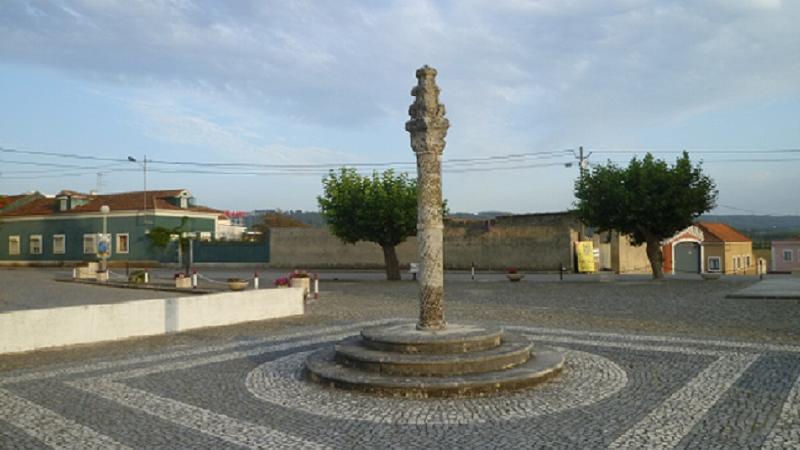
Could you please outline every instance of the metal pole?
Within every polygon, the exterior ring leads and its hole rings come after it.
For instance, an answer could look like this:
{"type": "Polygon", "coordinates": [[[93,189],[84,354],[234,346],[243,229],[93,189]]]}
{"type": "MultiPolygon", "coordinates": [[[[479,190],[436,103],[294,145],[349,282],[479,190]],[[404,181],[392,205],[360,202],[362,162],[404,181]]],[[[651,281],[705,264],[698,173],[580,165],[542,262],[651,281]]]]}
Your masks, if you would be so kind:
{"type": "MultiPolygon", "coordinates": [[[[145,224],[146,222],[147,198],[147,158],[145,153],[143,161],[143,196],[144,200],[143,207],[143,220],[145,224]]],[[[154,207],[155,209],[155,204],[154,207]]]]}
{"type": "MultiPolygon", "coordinates": [[[[103,230],[101,238],[101,241],[105,241],[107,233],[107,213],[103,211],[103,230]]],[[[103,252],[102,261],[102,270],[107,272],[107,250],[103,252]]],[[[106,245],[110,245],[109,241],[106,245]]]]}

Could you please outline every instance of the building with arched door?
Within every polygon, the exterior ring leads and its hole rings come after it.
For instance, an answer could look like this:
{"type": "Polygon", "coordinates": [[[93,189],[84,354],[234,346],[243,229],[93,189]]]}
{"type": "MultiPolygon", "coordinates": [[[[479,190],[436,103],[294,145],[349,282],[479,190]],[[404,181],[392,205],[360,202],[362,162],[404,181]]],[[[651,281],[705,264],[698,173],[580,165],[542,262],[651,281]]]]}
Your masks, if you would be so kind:
{"type": "Polygon", "coordinates": [[[678,233],[673,237],[663,243],[664,271],[671,274],[694,273],[756,274],[757,269],[752,250],[752,240],[743,234],[726,224],[705,222],[699,222],[678,233]]]}

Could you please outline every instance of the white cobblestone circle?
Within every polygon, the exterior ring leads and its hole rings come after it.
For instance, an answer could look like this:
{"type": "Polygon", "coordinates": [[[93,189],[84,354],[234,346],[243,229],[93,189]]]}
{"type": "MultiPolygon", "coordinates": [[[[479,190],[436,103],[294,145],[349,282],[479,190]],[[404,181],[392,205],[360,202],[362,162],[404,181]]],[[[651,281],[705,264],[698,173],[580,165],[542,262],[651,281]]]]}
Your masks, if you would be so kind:
{"type": "Polygon", "coordinates": [[[527,390],[484,398],[431,400],[386,398],[360,393],[325,388],[302,379],[304,361],[311,352],[301,352],[262,364],[249,373],[246,379],[246,388],[258,399],[283,407],[323,417],[381,423],[412,424],[463,424],[510,420],[550,414],[595,403],[620,391],[628,382],[627,374],[621,367],[605,357],[585,352],[561,348],[566,360],[565,369],[557,378],[527,390]]]}

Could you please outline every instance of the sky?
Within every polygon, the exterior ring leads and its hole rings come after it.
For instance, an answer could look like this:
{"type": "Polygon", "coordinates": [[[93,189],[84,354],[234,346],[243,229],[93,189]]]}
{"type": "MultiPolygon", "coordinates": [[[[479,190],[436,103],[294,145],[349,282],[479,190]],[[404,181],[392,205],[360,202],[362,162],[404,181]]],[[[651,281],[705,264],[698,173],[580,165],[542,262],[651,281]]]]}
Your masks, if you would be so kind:
{"type": "Polygon", "coordinates": [[[428,63],[439,71],[437,79],[450,123],[444,155],[443,190],[451,211],[548,212],[572,207],[578,147],[584,147],[590,165],[626,162],[649,151],[672,162],[683,148],[714,179],[720,192],[715,214],[800,214],[798,175],[800,171],[800,0],[702,0],[680,1],[615,0],[293,1],[103,0],[1,1],[0,7],[0,193],[79,191],[121,192],[143,189],[143,158],[148,158],[147,189],[188,188],[201,204],[227,210],[280,209],[316,210],[326,170],[353,163],[362,170],[393,168],[415,174],[414,157],[405,128],[416,69],[428,63]],[[103,158],[107,161],[19,152],[42,152],[103,158]]]}

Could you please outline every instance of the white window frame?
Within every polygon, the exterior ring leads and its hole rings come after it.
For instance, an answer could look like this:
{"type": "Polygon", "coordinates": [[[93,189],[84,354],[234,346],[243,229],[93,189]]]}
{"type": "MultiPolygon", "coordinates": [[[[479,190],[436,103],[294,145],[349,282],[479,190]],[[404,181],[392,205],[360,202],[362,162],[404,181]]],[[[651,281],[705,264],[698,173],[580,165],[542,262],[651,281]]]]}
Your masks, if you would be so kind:
{"type": "Polygon", "coordinates": [[[718,256],[709,256],[708,259],[708,272],[720,272],[721,270],[721,258],[718,256]],[[712,260],[716,261],[716,267],[715,269],[713,263],[712,265],[712,260]]]}
{"type": "Polygon", "coordinates": [[[116,249],[116,253],[121,254],[128,254],[130,247],[130,238],[129,233],[117,233],[116,236],[115,243],[116,249]],[[121,248],[120,243],[120,239],[123,235],[126,239],[126,245],[124,251],[121,248]]]}
{"type": "Polygon", "coordinates": [[[21,251],[21,243],[19,235],[10,235],[8,243],[9,247],[8,248],[9,255],[20,255],[21,251]],[[14,246],[15,243],[16,249],[14,246]]]}
{"type": "Polygon", "coordinates": [[[53,237],[53,255],[58,254],[62,255],[66,253],[66,236],[63,234],[54,234],[53,237]],[[57,243],[57,239],[61,240],[60,249],[57,243]]]}
{"type": "Polygon", "coordinates": [[[752,265],[752,260],[751,255],[746,255],[745,258],[745,268],[750,268],[752,265]]]}
{"type": "Polygon", "coordinates": [[[783,252],[783,262],[792,262],[793,260],[793,251],[789,249],[784,249],[783,252]],[[788,259],[787,257],[788,255],[788,259]]]}
{"type": "Polygon", "coordinates": [[[29,254],[41,255],[43,251],[43,242],[42,235],[29,235],[29,254]],[[39,243],[35,248],[34,243],[35,241],[39,243]],[[33,251],[37,249],[39,251],[33,251]]]}
{"type": "Polygon", "coordinates": [[[83,254],[97,254],[98,234],[93,233],[88,234],[83,234],[83,254]],[[91,238],[91,248],[87,248],[87,238],[91,238]]]}

